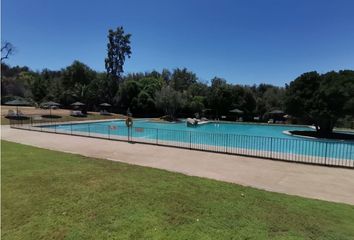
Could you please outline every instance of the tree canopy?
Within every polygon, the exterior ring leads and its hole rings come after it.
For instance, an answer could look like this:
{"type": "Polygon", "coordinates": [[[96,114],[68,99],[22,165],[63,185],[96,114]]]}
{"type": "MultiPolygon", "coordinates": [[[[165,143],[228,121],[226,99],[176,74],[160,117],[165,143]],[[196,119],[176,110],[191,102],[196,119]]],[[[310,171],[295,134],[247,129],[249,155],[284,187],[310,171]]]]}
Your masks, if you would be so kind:
{"type": "Polygon", "coordinates": [[[322,75],[316,72],[310,72],[302,74],[301,76],[297,78],[287,86],[285,102],[286,111],[296,117],[304,119],[315,125],[318,132],[324,135],[331,133],[338,119],[346,116],[347,115],[354,115],[354,71],[347,70],[336,72],[332,71],[322,75]]]}
{"type": "Polygon", "coordinates": [[[197,113],[202,114],[206,108],[211,117],[228,116],[232,115],[229,111],[236,108],[243,111],[243,117],[247,120],[252,121],[254,116],[266,120],[269,112],[273,110],[282,110],[296,118],[302,123],[315,124],[319,131],[331,132],[338,119],[352,119],[354,108],[354,83],[353,71],[330,72],[322,75],[316,72],[304,73],[293,81],[285,88],[264,84],[249,86],[228,83],[225,79],[215,77],[209,83],[200,81],[195,73],[187,69],[180,69],[145,72],[131,73],[121,77],[121,86],[110,97],[107,83],[110,77],[104,72],[96,72],[82,62],[74,61],[71,65],[59,71],[53,71],[45,69],[40,72],[33,72],[27,67],[11,67],[2,63],[2,102],[15,97],[21,97],[30,99],[38,104],[44,101],[55,101],[68,108],[73,101],[80,101],[85,103],[88,109],[97,110],[101,102],[110,102],[114,111],[124,113],[129,107],[133,114],[144,116],[156,116],[166,114],[174,117],[182,114],[191,116],[197,113]]]}
{"type": "Polygon", "coordinates": [[[110,102],[113,102],[114,98],[116,98],[116,94],[118,90],[119,85],[122,81],[122,74],[124,71],[123,67],[125,62],[126,57],[130,58],[131,54],[131,48],[130,43],[131,34],[125,34],[123,27],[118,27],[114,30],[110,29],[108,33],[107,56],[105,59],[105,65],[107,76],[104,80],[100,83],[104,89],[105,93],[105,99],[110,102]]]}
{"type": "Polygon", "coordinates": [[[123,70],[123,66],[125,62],[125,58],[131,56],[131,51],[130,40],[131,34],[125,34],[123,27],[118,27],[115,31],[110,28],[108,35],[107,53],[107,57],[105,60],[105,65],[107,73],[113,80],[121,80],[121,75],[124,71],[123,70]]]}

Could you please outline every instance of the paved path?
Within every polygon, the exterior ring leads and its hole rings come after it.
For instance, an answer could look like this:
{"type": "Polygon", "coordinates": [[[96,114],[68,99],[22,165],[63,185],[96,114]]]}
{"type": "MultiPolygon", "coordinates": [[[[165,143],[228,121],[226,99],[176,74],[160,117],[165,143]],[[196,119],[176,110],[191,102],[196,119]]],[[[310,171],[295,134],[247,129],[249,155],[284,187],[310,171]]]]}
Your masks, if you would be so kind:
{"type": "Polygon", "coordinates": [[[307,165],[253,158],[181,149],[141,144],[133,144],[107,140],[39,132],[11,129],[7,126],[2,126],[2,139],[19,143],[60,151],[80,154],[85,156],[101,158],[133,164],[152,167],[202,177],[240,184],[270,191],[278,192],[324,200],[347,203],[354,205],[354,170],[307,165]]]}

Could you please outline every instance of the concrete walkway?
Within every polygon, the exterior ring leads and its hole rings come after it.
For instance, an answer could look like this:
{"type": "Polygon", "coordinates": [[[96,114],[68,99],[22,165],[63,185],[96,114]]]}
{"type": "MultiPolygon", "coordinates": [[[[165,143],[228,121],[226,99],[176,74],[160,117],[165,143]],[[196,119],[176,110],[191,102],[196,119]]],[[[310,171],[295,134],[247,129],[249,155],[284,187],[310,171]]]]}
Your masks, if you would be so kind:
{"type": "Polygon", "coordinates": [[[307,165],[253,158],[220,154],[141,144],[133,144],[122,142],[48,133],[35,132],[23,130],[11,129],[7,126],[2,126],[2,139],[24,144],[48,149],[80,154],[86,156],[106,159],[144,166],[152,167],[202,177],[240,184],[270,191],[330,201],[346,203],[354,205],[354,170],[307,165]]]}

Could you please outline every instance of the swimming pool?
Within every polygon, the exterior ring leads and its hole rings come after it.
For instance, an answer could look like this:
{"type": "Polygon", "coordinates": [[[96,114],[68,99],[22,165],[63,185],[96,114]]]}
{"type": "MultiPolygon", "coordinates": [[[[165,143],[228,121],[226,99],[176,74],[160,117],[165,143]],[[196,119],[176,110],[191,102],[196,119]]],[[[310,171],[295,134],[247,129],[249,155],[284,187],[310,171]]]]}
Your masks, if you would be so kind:
{"type": "Polygon", "coordinates": [[[110,121],[84,123],[55,125],[44,127],[60,132],[72,133],[82,135],[93,136],[93,135],[115,139],[125,139],[129,138],[133,141],[155,143],[163,145],[169,145],[194,149],[206,150],[247,155],[298,161],[302,160],[306,155],[306,161],[317,162],[325,161],[326,164],[330,162],[339,160],[350,161],[354,161],[354,143],[349,141],[330,141],[298,138],[290,135],[284,134],[284,131],[295,130],[313,130],[309,127],[286,125],[269,125],[255,124],[211,122],[195,127],[187,127],[185,122],[177,123],[153,122],[146,120],[135,120],[133,128],[129,129],[125,126],[125,122],[120,120],[110,121]]]}

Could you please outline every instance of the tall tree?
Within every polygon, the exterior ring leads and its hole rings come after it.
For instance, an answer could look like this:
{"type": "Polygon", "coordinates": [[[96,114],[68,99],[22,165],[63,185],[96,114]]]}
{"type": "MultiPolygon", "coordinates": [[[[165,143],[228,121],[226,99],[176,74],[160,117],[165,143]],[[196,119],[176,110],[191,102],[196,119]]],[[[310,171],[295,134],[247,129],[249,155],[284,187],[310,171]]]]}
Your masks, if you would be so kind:
{"type": "Polygon", "coordinates": [[[46,96],[48,92],[48,80],[43,77],[39,76],[40,77],[35,78],[31,86],[32,90],[33,100],[38,103],[42,101],[46,96]]]}
{"type": "Polygon", "coordinates": [[[232,108],[232,90],[231,85],[227,84],[226,80],[221,78],[216,77],[211,80],[211,85],[208,97],[209,107],[211,107],[215,112],[217,117],[218,117],[222,114],[227,114],[230,109],[232,108]]]}
{"type": "Polygon", "coordinates": [[[117,97],[117,101],[118,103],[120,108],[125,110],[129,108],[132,112],[136,111],[138,102],[138,97],[139,93],[141,90],[139,82],[134,80],[127,80],[129,81],[124,81],[119,89],[117,97]]]}
{"type": "Polygon", "coordinates": [[[319,134],[323,136],[326,136],[331,133],[338,118],[344,117],[345,115],[354,114],[354,110],[351,106],[354,98],[354,71],[341,71],[337,72],[331,72],[321,75],[316,72],[305,73],[290,83],[286,90],[285,106],[288,113],[300,118],[306,118],[314,124],[319,134]]]}
{"type": "Polygon", "coordinates": [[[176,117],[176,113],[178,109],[182,108],[184,104],[184,100],[181,93],[173,89],[172,87],[168,86],[164,86],[160,91],[156,92],[156,107],[163,110],[167,116],[168,115],[172,120],[176,117]]]}
{"type": "Polygon", "coordinates": [[[204,103],[205,99],[205,97],[201,96],[193,96],[191,100],[188,105],[189,109],[193,112],[191,113],[202,113],[202,111],[205,107],[204,103]]]}
{"type": "Polygon", "coordinates": [[[107,55],[105,59],[105,66],[107,74],[107,78],[104,84],[104,88],[108,98],[110,102],[113,102],[118,89],[120,83],[122,79],[122,73],[124,72],[123,68],[125,61],[126,57],[130,58],[131,54],[130,40],[131,34],[125,34],[123,27],[117,27],[116,31],[110,29],[108,34],[107,55]]]}
{"type": "MultiPolygon", "coordinates": [[[[96,79],[96,72],[83,63],[78,61],[74,61],[71,65],[62,70],[62,77],[63,97],[61,97],[62,101],[61,101],[64,105],[68,105],[74,101],[80,101],[89,104],[90,93],[88,92],[91,90],[90,85],[93,80],[96,79]]],[[[97,89],[92,90],[96,92],[97,89]]]]}
{"type": "Polygon", "coordinates": [[[178,68],[174,70],[171,76],[171,82],[170,84],[175,90],[180,91],[186,90],[190,85],[197,82],[197,79],[196,74],[192,73],[194,72],[189,71],[185,68],[181,69],[178,68]]]}
{"type": "Polygon", "coordinates": [[[95,71],[94,71],[86,65],[76,60],[70,66],[66,67],[63,71],[63,84],[65,88],[69,89],[79,84],[80,85],[88,85],[95,77],[95,71]]]}
{"type": "Polygon", "coordinates": [[[19,67],[17,66],[12,68],[8,65],[1,63],[1,92],[2,96],[15,96],[28,98],[32,97],[32,92],[31,85],[36,77],[39,75],[31,71],[26,67],[19,67]]]}

